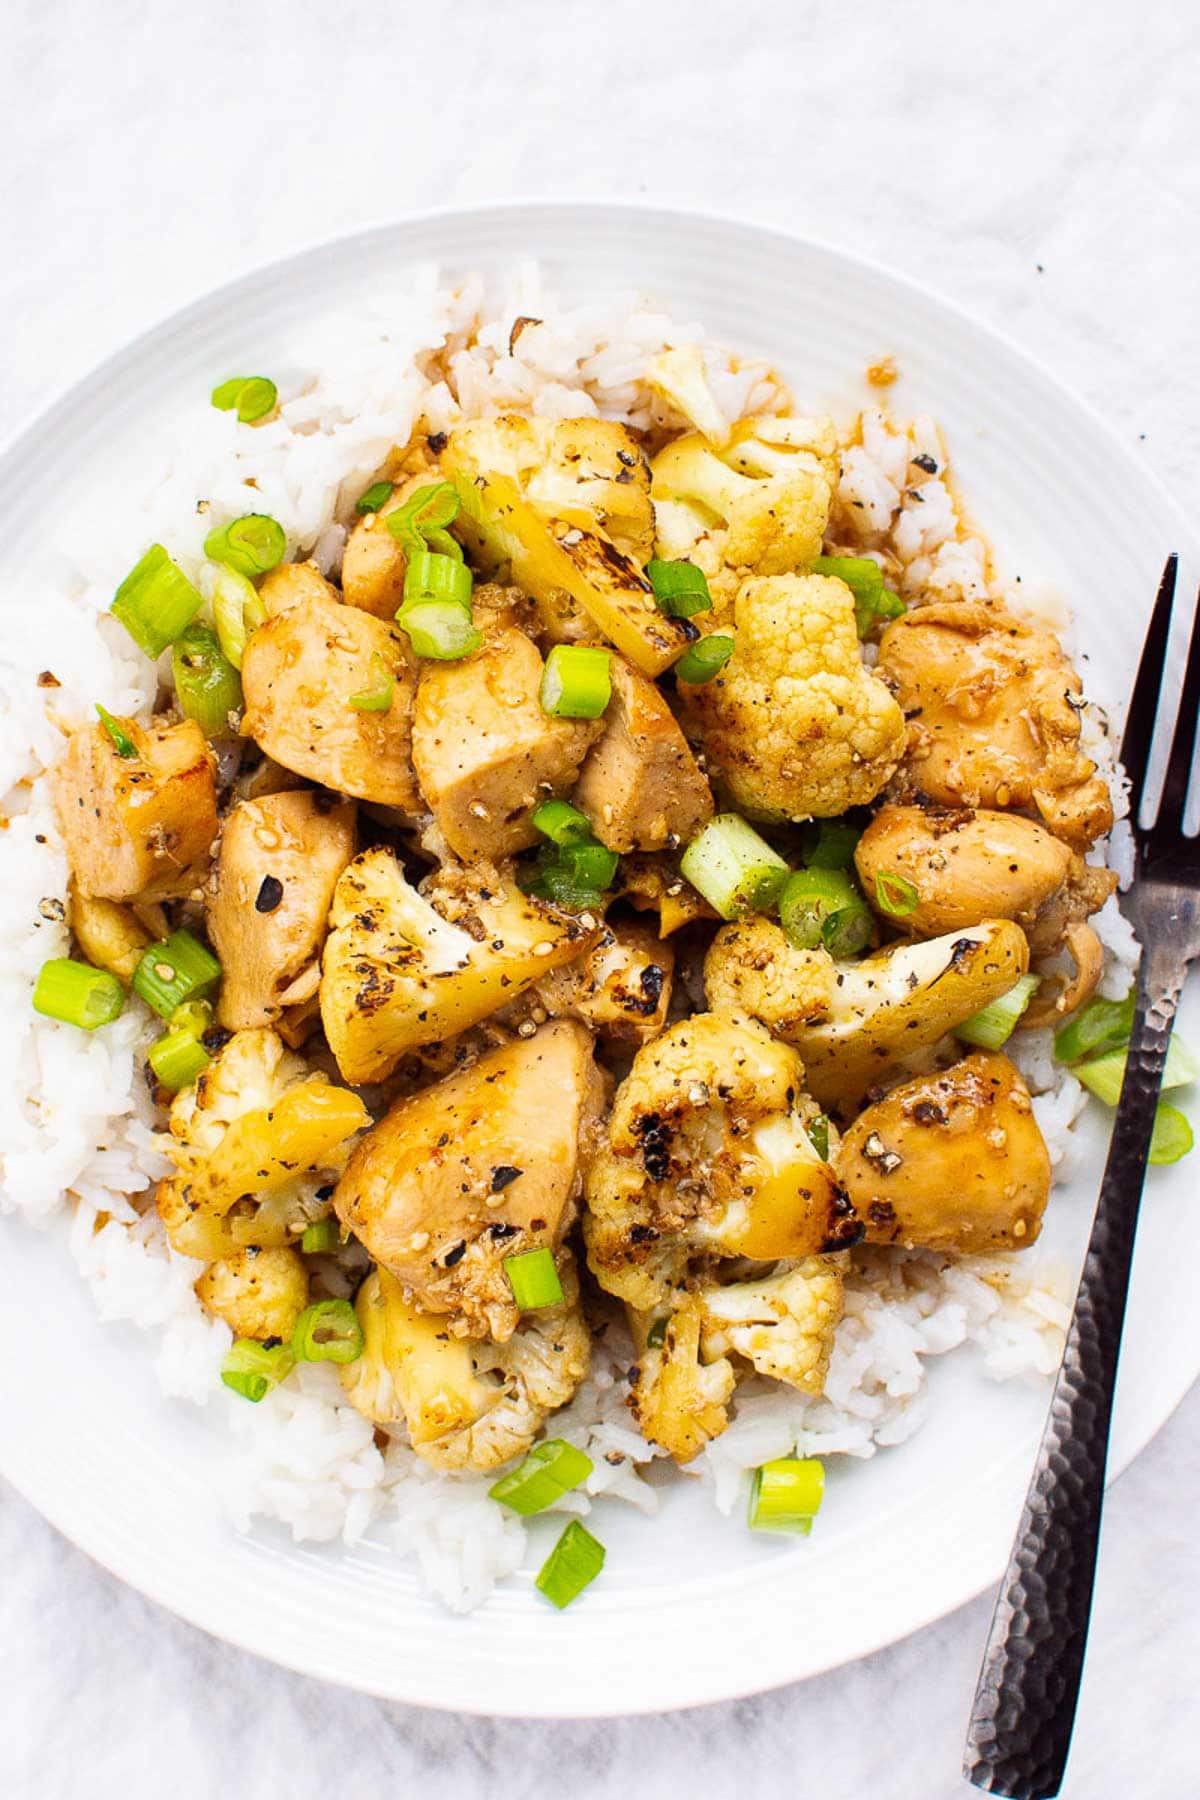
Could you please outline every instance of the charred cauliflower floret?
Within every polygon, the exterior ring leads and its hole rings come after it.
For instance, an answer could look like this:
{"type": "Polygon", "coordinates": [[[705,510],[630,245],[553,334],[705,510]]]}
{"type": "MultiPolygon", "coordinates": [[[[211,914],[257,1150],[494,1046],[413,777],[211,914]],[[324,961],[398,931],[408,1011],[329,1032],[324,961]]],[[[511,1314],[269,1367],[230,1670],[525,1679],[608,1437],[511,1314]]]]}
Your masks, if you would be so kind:
{"type": "Polygon", "coordinates": [[[236,1337],[290,1340],[296,1322],[308,1299],[308,1276],[302,1259],[294,1249],[281,1246],[269,1248],[248,1247],[228,1258],[211,1263],[195,1284],[195,1291],[207,1309],[227,1323],[236,1337]]]}
{"type": "Polygon", "coordinates": [[[641,1049],[615,1098],[607,1135],[586,1176],[585,1236],[590,1267],[602,1287],[643,1311],[655,1306],[686,1277],[695,1259],[746,1256],[769,1262],[849,1246],[861,1235],[827,1164],[818,1156],[806,1129],[818,1111],[802,1094],[803,1068],[797,1055],[747,1016],[706,1013],[681,1022],[641,1049]]]}
{"type": "Polygon", "coordinates": [[[838,579],[815,575],[745,579],[739,590],[735,608],[736,648],[718,675],[700,687],[679,683],[687,727],[704,746],[711,773],[724,785],[739,809],[755,817],[796,820],[834,816],[875,798],[894,772],[905,748],[906,730],[901,710],[886,688],[862,664],[850,590],[838,579]]]}
{"type": "Polygon", "coordinates": [[[816,1397],[823,1391],[835,1330],[842,1314],[843,1278],[840,1270],[830,1258],[814,1257],[762,1277],[725,1284],[704,1284],[697,1293],[702,1307],[702,1349],[706,1358],[736,1354],[751,1364],[756,1371],[816,1397]]]}
{"type": "Polygon", "coordinates": [[[715,1011],[739,1011],[748,1013],[786,1038],[792,1029],[828,1018],[833,1007],[838,970],[825,949],[798,949],[791,944],[779,926],[761,915],[725,925],[715,936],[704,961],[704,982],[708,1005],[715,1011]]]}
{"type": "Polygon", "coordinates": [[[170,1136],[164,1146],[178,1173],[160,1183],[156,1204],[172,1243],[181,1253],[219,1260],[254,1242],[280,1242],[279,1221],[290,1197],[297,1196],[304,1176],[318,1170],[339,1172],[348,1153],[350,1138],[370,1122],[362,1100],[309,1070],[269,1028],[237,1032],[191,1086],[177,1095],[170,1112],[170,1136]],[[258,1234],[259,1214],[265,1211],[268,1236],[258,1234]]]}
{"type": "Polygon", "coordinates": [[[442,1318],[422,1312],[406,1299],[401,1284],[384,1269],[377,1269],[360,1288],[355,1305],[364,1336],[363,1355],[341,1373],[351,1404],[378,1425],[404,1424],[414,1448],[427,1462],[440,1469],[490,1471],[527,1450],[549,1414],[569,1402],[588,1372],[591,1338],[580,1310],[578,1280],[570,1253],[564,1252],[560,1271],[564,1295],[563,1305],[527,1315],[505,1344],[453,1337],[442,1318]]]}
{"type": "Polygon", "coordinates": [[[661,1314],[629,1312],[637,1359],[631,1374],[630,1407],[643,1437],[665,1449],[680,1465],[691,1460],[728,1426],[728,1405],[737,1382],[733,1365],[725,1355],[705,1360],[702,1349],[703,1307],[698,1297],[684,1294],[665,1319],[661,1314]]]}

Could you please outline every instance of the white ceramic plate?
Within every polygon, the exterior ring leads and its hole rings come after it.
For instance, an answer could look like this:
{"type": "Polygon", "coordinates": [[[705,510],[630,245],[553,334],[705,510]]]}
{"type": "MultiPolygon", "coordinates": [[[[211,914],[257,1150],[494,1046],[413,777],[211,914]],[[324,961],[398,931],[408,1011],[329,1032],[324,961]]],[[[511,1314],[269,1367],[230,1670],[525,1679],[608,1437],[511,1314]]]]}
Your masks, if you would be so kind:
{"type": "MultiPolygon", "coordinates": [[[[554,1614],[519,1576],[469,1619],[452,1618],[419,1592],[413,1568],[376,1549],[297,1548],[273,1528],[241,1540],[222,1521],[212,1491],[216,1442],[202,1415],[159,1397],[137,1332],[99,1324],[60,1243],[0,1220],[6,1298],[0,1312],[0,1468],[52,1522],[98,1561],[192,1623],[287,1666],[393,1698],[484,1713],[571,1716],[654,1710],[740,1695],[822,1671],[902,1636],[975,1595],[1001,1571],[1044,1412],[1045,1391],[986,1383],[967,1351],[932,1370],[930,1421],[907,1445],[834,1471],[818,1531],[806,1542],[763,1541],[714,1513],[686,1480],[676,1483],[656,1521],[609,1506],[598,1518],[610,1554],[603,1580],[564,1616],[554,1614]]],[[[903,375],[890,397],[898,410],[928,410],[944,424],[964,496],[1009,568],[1056,584],[1078,610],[1090,692],[1115,707],[1127,688],[1159,567],[1171,547],[1197,565],[1187,528],[1141,465],[1044,371],[956,310],[878,269],[828,249],[733,222],[620,206],[527,206],[426,216],[321,247],[235,282],[147,334],[56,403],[0,461],[0,597],[19,605],[22,569],[48,531],[64,467],[81,483],[102,482],[141,445],[146,457],[174,409],[231,367],[271,368],[273,350],[301,316],[340,305],[424,258],[454,270],[498,268],[535,255],[570,299],[637,286],[742,350],[769,355],[792,379],[803,406],[851,410],[869,398],[861,371],[891,353],[903,375]]],[[[1200,1371],[1200,1319],[1189,1262],[1177,1249],[1194,1228],[1195,1165],[1153,1172],[1142,1225],[1116,1417],[1112,1467],[1121,1470],[1155,1433],[1200,1371]]],[[[1091,1120],[1088,1175],[1055,1195],[1048,1236],[1079,1260],[1103,1155],[1101,1129],[1091,1120]]]]}

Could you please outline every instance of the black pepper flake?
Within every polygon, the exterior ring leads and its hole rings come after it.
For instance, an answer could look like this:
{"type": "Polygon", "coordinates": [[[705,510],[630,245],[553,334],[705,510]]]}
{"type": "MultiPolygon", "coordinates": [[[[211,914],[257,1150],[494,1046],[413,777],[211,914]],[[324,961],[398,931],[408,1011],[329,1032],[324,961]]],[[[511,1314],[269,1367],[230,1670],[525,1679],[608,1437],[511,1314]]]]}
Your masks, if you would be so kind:
{"type": "Polygon", "coordinates": [[[519,1234],[519,1226],[503,1221],[496,1221],[488,1228],[490,1237],[499,1243],[519,1234]]]}
{"type": "Polygon", "coordinates": [[[911,459],[914,466],[918,467],[927,473],[932,475],[938,473],[938,464],[935,458],[928,453],[920,452],[911,459]]]}
{"type": "Polygon", "coordinates": [[[283,884],[276,876],[268,875],[262,879],[255,901],[255,910],[260,914],[266,914],[275,911],[283,897],[283,884]]]}
{"type": "Polygon", "coordinates": [[[519,1178],[523,1172],[521,1168],[511,1165],[498,1165],[492,1168],[490,1187],[492,1193],[500,1193],[519,1178]]]}
{"type": "Polygon", "coordinates": [[[325,1202],[331,1199],[335,1191],[334,1184],[328,1184],[317,1189],[315,1193],[315,1197],[318,1201],[325,1202]]]}
{"type": "Polygon", "coordinates": [[[442,1259],[443,1267],[451,1268],[461,1261],[466,1252],[466,1244],[463,1240],[447,1251],[442,1259]]]}
{"type": "Polygon", "coordinates": [[[448,434],[439,431],[428,435],[427,440],[428,449],[436,455],[445,449],[448,441],[448,434]]]}

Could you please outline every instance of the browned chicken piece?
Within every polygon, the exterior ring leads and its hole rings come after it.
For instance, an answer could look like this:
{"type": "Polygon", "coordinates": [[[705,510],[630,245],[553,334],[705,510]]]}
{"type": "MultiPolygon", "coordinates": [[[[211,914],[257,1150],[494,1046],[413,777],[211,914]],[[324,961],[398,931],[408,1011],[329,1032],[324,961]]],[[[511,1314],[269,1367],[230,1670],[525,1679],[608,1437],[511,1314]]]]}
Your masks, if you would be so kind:
{"type": "Polygon", "coordinates": [[[355,806],[322,793],[292,790],[237,804],[226,818],[216,868],[215,888],[207,908],[208,931],[224,970],[217,1011],[220,1024],[232,1030],[275,1023],[290,1004],[315,996],[319,974],[318,959],[337,879],[352,858],[355,845],[355,806]],[[311,975],[311,995],[291,993],[291,989],[311,975]]]}
{"type": "Polygon", "coordinates": [[[834,1160],[837,1175],[866,1229],[867,1241],[968,1254],[1027,1248],[1038,1237],[1051,1183],[1050,1158],[1033,1113],[1030,1094],[1015,1066],[1003,1055],[979,1052],[943,1072],[906,1081],[860,1115],[843,1136],[834,1160]]]}
{"type": "Polygon", "coordinates": [[[890,625],[881,638],[878,673],[893,690],[911,726],[906,768],[912,780],[933,800],[947,806],[1036,808],[1052,831],[1077,848],[1085,848],[1112,827],[1109,790],[1079,746],[1082,684],[1053,632],[1023,620],[998,605],[976,602],[939,602],[916,608],[890,625]]]}
{"type": "Polygon", "coordinates": [[[502,626],[489,634],[480,650],[462,662],[427,662],[422,669],[413,712],[413,761],[421,790],[450,849],[465,860],[496,860],[532,845],[539,837],[530,820],[533,808],[548,797],[568,792],[600,727],[597,722],[560,719],[544,713],[538,698],[544,663],[536,647],[519,628],[502,626]]]}
{"type": "Polygon", "coordinates": [[[591,1038],[582,1025],[562,1019],[485,1055],[471,1067],[397,1104],[357,1147],[335,1191],[334,1206],[342,1222],[424,1311],[446,1315],[455,1334],[509,1340],[521,1319],[502,1261],[513,1254],[544,1247],[557,1251],[574,1218],[589,1142],[604,1104],[604,1080],[593,1058],[591,1038]]]}
{"type": "Polygon", "coordinates": [[[315,594],[267,620],[248,640],[241,669],[245,706],[242,735],[253,738],[276,763],[336,791],[416,815],[424,810],[411,764],[411,722],[416,673],[403,633],[366,613],[315,594]],[[390,705],[386,711],[360,710],[351,703],[353,697],[377,689],[385,672],[394,682],[390,705]]]}
{"type": "Polygon", "coordinates": [[[659,938],[665,939],[686,925],[699,920],[716,921],[718,916],[698,892],[680,875],[677,860],[662,854],[630,854],[623,858],[618,870],[616,894],[637,911],[656,914],[659,920],[659,938]]]}
{"type": "Polygon", "coordinates": [[[645,1042],[659,1035],[666,1023],[671,996],[675,954],[671,946],[660,941],[653,929],[638,921],[605,922],[597,943],[582,956],[549,974],[530,993],[529,999],[551,1016],[576,1017],[604,1038],[634,1044],[645,1042]]]}
{"type": "Polygon", "coordinates": [[[341,573],[342,589],[346,603],[383,619],[392,620],[403,603],[407,557],[404,549],[388,528],[387,519],[420,487],[433,485],[439,478],[436,469],[425,469],[398,482],[391,495],[378,512],[360,518],[350,532],[343,555],[341,573]]]}
{"type": "Polygon", "coordinates": [[[166,899],[187,896],[205,880],[218,827],[213,758],[199,726],[189,719],[174,725],[157,722],[147,727],[129,719],[120,721],[137,754],[123,758],[102,724],[85,726],[72,733],[65,751],[50,773],[50,785],[76,887],[81,895],[119,901],[166,899]]]}
{"type": "Polygon", "coordinates": [[[280,564],[264,577],[258,589],[259,598],[268,617],[274,616],[308,599],[326,600],[335,603],[338,599],[337,591],[311,560],[302,563],[289,562],[280,564]]]}
{"type": "Polygon", "coordinates": [[[588,816],[599,840],[615,852],[653,851],[685,844],[713,817],[712,793],[667,703],[655,684],[614,654],[611,666],[613,695],[605,717],[603,734],[585,761],[572,799],[588,816]]]}

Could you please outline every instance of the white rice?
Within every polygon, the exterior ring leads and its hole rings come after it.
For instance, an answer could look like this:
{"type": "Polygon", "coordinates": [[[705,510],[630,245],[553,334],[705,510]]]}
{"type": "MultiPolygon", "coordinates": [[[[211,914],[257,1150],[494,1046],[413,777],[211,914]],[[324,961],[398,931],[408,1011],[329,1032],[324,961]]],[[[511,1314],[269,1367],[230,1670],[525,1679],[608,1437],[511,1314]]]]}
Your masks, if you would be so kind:
{"type": "MultiPolygon", "coordinates": [[[[255,1409],[227,1393],[216,1377],[231,1334],[201,1308],[191,1286],[201,1266],[171,1251],[153,1214],[131,1205],[168,1167],[156,1150],[140,1059],[154,1030],[136,1008],[90,1036],[34,1015],[28,999],[40,963],[67,950],[65,856],[39,775],[62,744],[55,720],[88,716],[97,698],[119,714],[153,706],[155,674],[106,613],[114,586],[147,544],[158,540],[200,580],[203,537],[214,524],[252,510],[269,512],[284,525],[290,550],[336,572],[355,495],[423,417],[434,431],[465,417],[520,406],[553,417],[593,412],[647,426],[665,415],[643,378],[648,357],[673,344],[703,342],[710,383],[727,417],[780,407],[785,396],[766,365],[738,362],[636,295],[581,309],[557,304],[531,265],[491,292],[476,278],[445,288],[430,269],[404,292],[377,297],[358,317],[321,321],[278,364],[279,417],[249,432],[198,397],[164,450],[158,479],[117,518],[108,491],[70,511],[65,565],[47,570],[7,615],[0,726],[0,1002],[8,1024],[0,1051],[0,1207],[41,1226],[65,1217],[70,1250],[104,1321],[129,1320],[149,1335],[163,1391],[204,1406],[231,1447],[222,1487],[231,1520],[245,1531],[260,1517],[282,1521],[298,1540],[379,1540],[416,1559],[426,1585],[455,1609],[475,1607],[525,1558],[523,1525],[486,1499],[486,1478],[437,1476],[400,1441],[380,1452],[371,1426],[345,1402],[333,1369],[306,1365],[255,1409]],[[510,355],[509,330],[518,315],[546,321],[523,329],[510,355]],[[35,679],[48,666],[62,686],[47,695],[35,679]]],[[[865,1457],[910,1435],[922,1421],[925,1360],[973,1342],[989,1375],[1045,1377],[1057,1364],[1067,1317],[1067,1279],[1036,1250],[1019,1258],[949,1262],[927,1254],[866,1253],[850,1279],[825,1393],[818,1401],[757,1379],[740,1388],[731,1426],[695,1465],[723,1511],[732,1506],[748,1468],[787,1452],[865,1457]]],[[[925,417],[902,429],[873,411],[848,433],[836,524],[839,539],[888,561],[907,597],[974,598],[993,592],[985,543],[960,528],[939,432],[925,417]]],[[[625,1401],[630,1350],[613,1328],[598,1347],[592,1377],[552,1428],[590,1453],[595,1473],[561,1510],[585,1511],[602,1495],[654,1511],[659,1494],[640,1474],[657,1453],[635,1432],[625,1401]]],[[[1056,1168],[1064,1174],[1084,1090],[1051,1061],[1047,1032],[1014,1040],[1056,1168]]],[[[1137,955],[1131,931],[1112,902],[1096,920],[1110,957],[1104,992],[1123,994],[1137,955]]],[[[1089,751],[1112,770],[1101,719],[1086,718],[1089,751]]]]}

